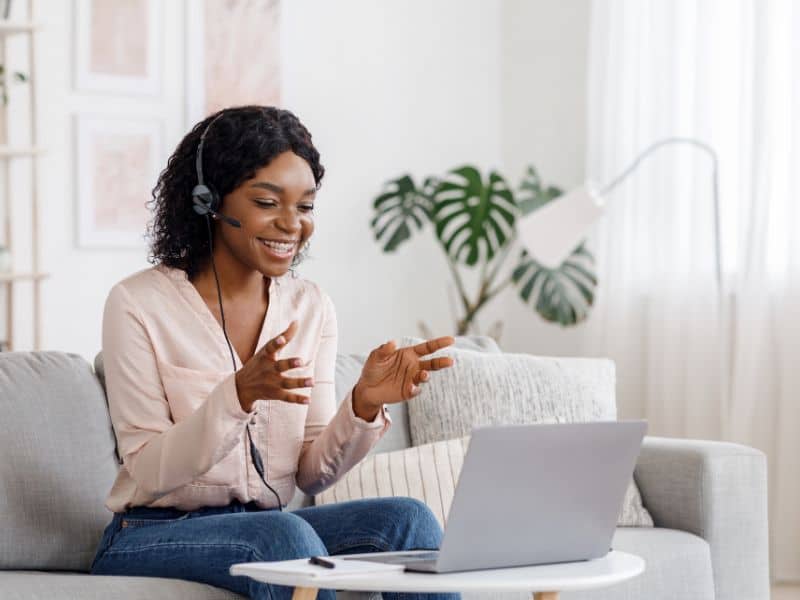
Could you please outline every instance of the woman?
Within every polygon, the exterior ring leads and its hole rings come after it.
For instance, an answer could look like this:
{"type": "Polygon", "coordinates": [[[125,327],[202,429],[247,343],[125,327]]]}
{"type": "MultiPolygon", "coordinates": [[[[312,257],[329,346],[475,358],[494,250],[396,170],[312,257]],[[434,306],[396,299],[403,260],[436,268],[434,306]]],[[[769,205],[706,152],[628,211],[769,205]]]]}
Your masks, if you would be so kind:
{"type": "Polygon", "coordinates": [[[426,506],[408,498],[373,499],[283,512],[297,486],[308,494],[319,493],[360,461],[391,424],[384,404],[412,399],[433,371],[452,365],[450,357],[424,359],[425,355],[454,343],[449,336],[399,350],[391,340],[370,353],[357,383],[337,409],[334,388],[337,323],[331,298],[314,283],[286,273],[300,261],[314,230],[314,199],[324,173],[308,131],[291,112],[270,107],[247,106],[223,110],[199,123],[180,143],[152,191],[155,214],[151,229],[153,266],[115,284],[106,302],[103,321],[103,352],[109,406],[122,465],[106,504],[115,514],[104,534],[92,566],[92,573],[174,577],[208,583],[256,598],[288,598],[291,590],[228,575],[229,566],[238,562],[280,560],[328,554],[438,548],[442,531],[426,506]]]}

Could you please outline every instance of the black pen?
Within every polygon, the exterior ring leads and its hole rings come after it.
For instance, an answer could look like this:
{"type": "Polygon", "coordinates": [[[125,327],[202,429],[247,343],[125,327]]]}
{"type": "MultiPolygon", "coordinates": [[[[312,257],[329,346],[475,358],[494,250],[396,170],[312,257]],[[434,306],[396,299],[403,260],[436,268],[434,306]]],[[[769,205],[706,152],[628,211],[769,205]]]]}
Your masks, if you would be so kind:
{"type": "Polygon", "coordinates": [[[334,562],[315,556],[313,556],[309,559],[309,563],[315,565],[331,569],[336,567],[334,562]]]}

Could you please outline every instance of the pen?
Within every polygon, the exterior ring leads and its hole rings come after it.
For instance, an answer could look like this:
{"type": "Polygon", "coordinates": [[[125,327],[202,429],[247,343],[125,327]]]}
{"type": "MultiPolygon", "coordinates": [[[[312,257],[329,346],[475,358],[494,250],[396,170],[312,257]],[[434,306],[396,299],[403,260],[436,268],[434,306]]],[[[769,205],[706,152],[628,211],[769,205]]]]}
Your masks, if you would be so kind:
{"type": "Polygon", "coordinates": [[[334,562],[316,556],[312,556],[309,560],[309,563],[315,565],[331,569],[336,567],[334,562]]]}

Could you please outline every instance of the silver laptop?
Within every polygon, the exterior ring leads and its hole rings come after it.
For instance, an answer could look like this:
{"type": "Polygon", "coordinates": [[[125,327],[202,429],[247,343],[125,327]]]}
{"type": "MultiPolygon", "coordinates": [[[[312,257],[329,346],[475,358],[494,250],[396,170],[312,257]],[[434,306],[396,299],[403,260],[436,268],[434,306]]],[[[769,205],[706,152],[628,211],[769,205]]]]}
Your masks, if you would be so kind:
{"type": "Polygon", "coordinates": [[[406,565],[406,570],[438,573],[587,560],[604,556],[608,552],[618,517],[646,429],[645,421],[587,423],[481,427],[473,431],[450,510],[440,550],[385,553],[358,555],[358,559],[406,565]]]}

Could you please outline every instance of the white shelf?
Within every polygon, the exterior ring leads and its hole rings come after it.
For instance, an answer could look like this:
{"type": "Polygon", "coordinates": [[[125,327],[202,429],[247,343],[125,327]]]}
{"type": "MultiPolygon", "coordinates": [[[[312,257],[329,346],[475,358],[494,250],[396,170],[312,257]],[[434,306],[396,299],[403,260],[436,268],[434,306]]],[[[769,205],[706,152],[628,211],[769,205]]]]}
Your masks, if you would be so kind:
{"type": "Polygon", "coordinates": [[[5,283],[17,281],[38,281],[49,277],[49,273],[37,272],[0,272],[0,283],[5,283]]]}
{"type": "MultiPolygon", "coordinates": [[[[30,215],[30,231],[17,233],[30,239],[31,255],[17,270],[12,267],[7,271],[0,272],[0,291],[5,293],[5,319],[4,337],[9,350],[15,350],[15,319],[18,312],[33,313],[33,351],[41,348],[41,282],[50,276],[42,271],[39,262],[40,239],[39,202],[39,182],[40,170],[38,158],[43,151],[39,144],[37,110],[36,41],[39,37],[32,34],[43,28],[44,23],[35,21],[34,0],[14,0],[15,5],[23,3],[27,7],[16,18],[0,19],[0,53],[5,57],[6,42],[13,35],[21,36],[15,39],[27,48],[27,58],[22,69],[28,71],[27,83],[28,93],[18,99],[23,103],[17,107],[13,98],[10,105],[0,102],[0,114],[8,125],[21,117],[27,123],[28,135],[19,138],[21,143],[10,142],[5,136],[0,143],[0,167],[6,174],[0,188],[0,205],[3,209],[5,234],[3,238],[10,254],[14,255],[12,228],[13,223],[10,179],[8,169],[15,158],[22,158],[29,162],[30,190],[29,200],[25,204],[30,215]],[[25,287],[30,286],[31,302],[14,302],[11,292],[17,282],[25,287]],[[27,103],[27,110],[22,110],[27,103]]],[[[5,64],[9,76],[15,69],[15,64],[5,64]]],[[[24,63],[20,53],[20,66],[24,63]]]]}
{"type": "Polygon", "coordinates": [[[5,36],[23,33],[31,33],[41,28],[41,24],[33,22],[19,21],[7,21],[0,18],[0,36],[5,36]]]}
{"type": "Polygon", "coordinates": [[[11,147],[3,145],[0,145],[0,158],[28,157],[41,154],[45,151],[39,147],[11,147]]]}

